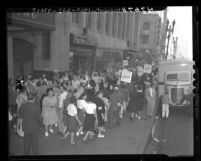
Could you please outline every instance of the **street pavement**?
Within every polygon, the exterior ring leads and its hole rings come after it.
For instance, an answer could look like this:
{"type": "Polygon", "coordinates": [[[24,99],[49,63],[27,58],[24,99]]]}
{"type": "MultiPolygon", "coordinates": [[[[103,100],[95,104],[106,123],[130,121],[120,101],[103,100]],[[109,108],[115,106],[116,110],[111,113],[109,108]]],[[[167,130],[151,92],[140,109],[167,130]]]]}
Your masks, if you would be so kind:
{"type": "Polygon", "coordinates": [[[148,153],[153,153],[154,149],[155,150],[155,154],[164,154],[170,156],[193,156],[194,152],[193,131],[193,120],[191,116],[193,107],[191,106],[192,107],[187,107],[183,109],[179,107],[174,107],[170,108],[170,114],[168,119],[164,120],[160,120],[158,128],[160,128],[161,129],[157,129],[160,131],[159,138],[167,140],[165,141],[167,142],[156,143],[153,139],[148,141],[149,147],[150,149],[147,149],[148,153]]]}
{"type": "MultiPolygon", "coordinates": [[[[132,121],[129,119],[127,114],[125,114],[120,127],[115,127],[112,129],[108,129],[106,125],[106,132],[104,133],[105,137],[103,138],[99,138],[95,137],[94,141],[89,141],[85,143],[81,142],[83,137],[76,137],[77,145],[70,145],[68,137],[67,140],[63,140],[60,134],[56,132],[52,134],[50,134],[48,138],[44,136],[44,131],[40,133],[39,142],[39,155],[63,155],[86,154],[139,154],[143,154],[150,132],[154,120],[154,116],[150,118],[145,118],[145,111],[144,109],[141,113],[142,118],[144,118],[140,120],[136,119],[132,121]]],[[[9,146],[10,152],[14,155],[23,155],[23,138],[20,138],[16,133],[12,133],[11,137],[10,148],[9,146]]]]}

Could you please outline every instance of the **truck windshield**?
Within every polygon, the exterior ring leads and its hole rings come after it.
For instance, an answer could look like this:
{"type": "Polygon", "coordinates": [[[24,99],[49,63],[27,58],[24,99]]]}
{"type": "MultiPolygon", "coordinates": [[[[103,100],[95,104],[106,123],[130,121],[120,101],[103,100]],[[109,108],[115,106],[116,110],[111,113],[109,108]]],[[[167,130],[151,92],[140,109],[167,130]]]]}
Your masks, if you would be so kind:
{"type": "Polygon", "coordinates": [[[189,81],[190,79],[190,74],[188,73],[170,73],[172,74],[168,74],[166,78],[168,81],[189,81]]]}

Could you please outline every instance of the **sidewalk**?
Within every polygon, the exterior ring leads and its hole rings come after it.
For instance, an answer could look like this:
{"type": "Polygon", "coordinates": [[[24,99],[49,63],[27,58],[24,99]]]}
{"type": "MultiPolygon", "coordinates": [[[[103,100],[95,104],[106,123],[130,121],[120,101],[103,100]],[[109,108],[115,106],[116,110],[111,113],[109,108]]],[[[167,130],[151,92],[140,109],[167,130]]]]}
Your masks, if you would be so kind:
{"type": "MultiPolygon", "coordinates": [[[[40,149],[39,150],[41,155],[57,155],[90,154],[143,154],[146,144],[150,135],[151,128],[153,124],[155,113],[154,111],[154,116],[151,118],[139,120],[135,119],[134,121],[130,121],[127,117],[124,118],[120,127],[116,127],[112,129],[108,129],[105,133],[105,138],[96,138],[92,141],[88,143],[83,143],[81,138],[77,139],[77,145],[73,146],[69,144],[69,138],[65,141],[61,139],[61,136],[56,133],[51,134],[47,139],[44,134],[40,134],[39,145],[40,149]]],[[[11,141],[11,146],[10,148],[14,155],[23,155],[23,139],[14,134],[13,133],[11,141]]],[[[157,107],[159,101],[156,101],[156,107],[157,107]]],[[[146,114],[143,110],[142,115],[146,114]]]]}

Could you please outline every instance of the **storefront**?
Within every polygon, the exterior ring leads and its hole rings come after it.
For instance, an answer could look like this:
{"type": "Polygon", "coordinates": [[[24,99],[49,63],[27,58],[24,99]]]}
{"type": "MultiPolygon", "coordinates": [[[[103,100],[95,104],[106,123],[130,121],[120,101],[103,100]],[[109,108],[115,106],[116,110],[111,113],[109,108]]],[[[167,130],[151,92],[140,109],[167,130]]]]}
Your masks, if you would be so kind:
{"type": "Polygon", "coordinates": [[[121,65],[122,64],[123,56],[123,51],[119,50],[111,49],[110,50],[106,49],[100,49],[100,48],[96,50],[95,65],[95,67],[96,71],[103,70],[107,70],[109,68],[121,65]]]}
{"type": "Polygon", "coordinates": [[[26,76],[29,74],[33,74],[39,65],[39,63],[42,64],[42,60],[46,60],[50,59],[50,33],[55,30],[55,14],[51,13],[50,14],[42,13],[9,13],[8,16],[7,34],[8,60],[8,74],[9,78],[16,78],[20,74],[26,76]]]}
{"type": "Polygon", "coordinates": [[[94,61],[96,48],[97,44],[97,40],[88,36],[78,35],[71,33],[70,36],[70,50],[73,54],[73,55],[70,62],[70,66],[69,68],[71,71],[84,73],[87,72],[91,73],[94,69],[94,61]]]}

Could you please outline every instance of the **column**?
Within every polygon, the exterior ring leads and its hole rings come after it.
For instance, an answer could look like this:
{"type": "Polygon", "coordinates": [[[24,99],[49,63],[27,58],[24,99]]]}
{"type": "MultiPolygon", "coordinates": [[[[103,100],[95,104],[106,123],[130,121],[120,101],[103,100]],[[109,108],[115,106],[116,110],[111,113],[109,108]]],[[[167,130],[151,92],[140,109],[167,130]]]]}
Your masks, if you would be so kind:
{"type": "Polygon", "coordinates": [[[96,24],[97,18],[97,12],[92,12],[91,23],[91,29],[92,31],[96,31],[96,26],[97,22],[96,24]]]}
{"type": "Polygon", "coordinates": [[[109,19],[108,24],[109,22],[108,27],[109,27],[108,34],[110,36],[112,36],[112,31],[113,17],[113,13],[111,12],[109,12],[109,19]]]}
{"type": "Polygon", "coordinates": [[[87,25],[85,25],[86,23],[85,24],[86,15],[85,17],[86,12],[80,12],[79,21],[79,25],[82,29],[83,28],[87,25]]]}
{"type": "Polygon", "coordinates": [[[116,39],[118,36],[118,20],[119,16],[118,18],[118,12],[114,12],[113,15],[114,22],[113,25],[113,31],[114,35],[113,35],[116,39]]]}
{"type": "Polygon", "coordinates": [[[105,29],[106,17],[105,19],[106,13],[105,12],[101,12],[101,33],[104,34],[105,33],[105,29]]]}
{"type": "Polygon", "coordinates": [[[122,34],[123,40],[125,40],[126,42],[127,38],[127,13],[124,13],[123,16],[123,36],[122,34]]]}
{"type": "Polygon", "coordinates": [[[123,25],[123,13],[121,12],[119,12],[119,16],[118,29],[118,38],[121,39],[122,39],[123,25]]]}
{"type": "Polygon", "coordinates": [[[126,32],[127,36],[127,40],[131,42],[129,43],[133,43],[132,38],[133,37],[134,37],[133,33],[134,35],[133,30],[134,30],[133,21],[133,13],[128,13],[127,22],[128,22],[127,27],[127,34],[126,32]]]}
{"type": "Polygon", "coordinates": [[[8,35],[7,44],[7,48],[8,54],[7,52],[8,66],[8,78],[14,78],[13,69],[13,41],[12,37],[8,35]]]}

